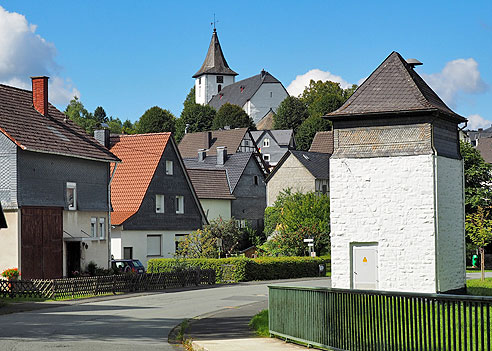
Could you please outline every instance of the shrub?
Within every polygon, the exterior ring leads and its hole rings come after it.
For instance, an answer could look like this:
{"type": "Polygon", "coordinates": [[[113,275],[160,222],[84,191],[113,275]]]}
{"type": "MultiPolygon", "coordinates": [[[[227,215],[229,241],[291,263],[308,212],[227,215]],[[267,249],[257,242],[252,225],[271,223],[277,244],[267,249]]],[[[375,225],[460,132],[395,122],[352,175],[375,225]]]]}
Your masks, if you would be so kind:
{"type": "Polygon", "coordinates": [[[284,279],[307,277],[314,277],[319,275],[319,264],[326,265],[323,274],[330,269],[330,257],[264,257],[252,259],[241,257],[233,257],[235,258],[215,259],[153,259],[149,260],[147,269],[148,273],[155,273],[166,272],[174,270],[178,267],[182,269],[196,268],[216,270],[216,283],[263,280],[284,279]]]}

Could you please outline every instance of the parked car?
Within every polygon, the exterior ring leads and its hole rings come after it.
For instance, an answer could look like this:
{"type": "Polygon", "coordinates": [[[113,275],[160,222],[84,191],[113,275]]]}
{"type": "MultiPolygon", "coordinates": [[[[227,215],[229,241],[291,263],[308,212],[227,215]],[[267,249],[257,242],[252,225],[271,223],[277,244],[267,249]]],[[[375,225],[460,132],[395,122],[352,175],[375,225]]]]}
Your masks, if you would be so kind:
{"type": "Polygon", "coordinates": [[[130,272],[134,272],[138,274],[143,274],[145,273],[145,269],[142,263],[137,259],[123,259],[121,260],[112,260],[111,263],[112,269],[124,273],[130,272]]]}

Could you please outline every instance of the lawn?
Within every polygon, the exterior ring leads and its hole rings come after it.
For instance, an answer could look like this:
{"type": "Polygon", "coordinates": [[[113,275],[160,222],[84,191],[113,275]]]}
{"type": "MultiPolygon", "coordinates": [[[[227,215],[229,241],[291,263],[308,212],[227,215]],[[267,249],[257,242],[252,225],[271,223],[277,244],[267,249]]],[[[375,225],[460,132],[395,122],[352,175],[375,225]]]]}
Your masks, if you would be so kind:
{"type": "Polygon", "coordinates": [[[249,323],[250,328],[252,328],[258,336],[267,337],[269,337],[268,314],[268,310],[262,310],[257,314],[253,317],[249,323]]]}
{"type": "Polygon", "coordinates": [[[486,278],[483,282],[479,279],[468,280],[467,283],[467,291],[468,295],[487,296],[492,296],[492,278],[486,278]]]}

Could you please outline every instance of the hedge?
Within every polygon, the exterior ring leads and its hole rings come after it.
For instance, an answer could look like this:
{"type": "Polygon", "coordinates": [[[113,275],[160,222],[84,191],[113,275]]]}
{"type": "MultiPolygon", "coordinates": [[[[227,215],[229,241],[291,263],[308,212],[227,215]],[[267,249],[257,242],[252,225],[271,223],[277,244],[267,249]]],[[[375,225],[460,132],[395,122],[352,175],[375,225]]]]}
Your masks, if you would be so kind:
{"type": "Polygon", "coordinates": [[[233,257],[235,258],[213,259],[152,259],[148,261],[147,273],[157,273],[170,271],[179,268],[186,269],[191,268],[214,269],[216,273],[216,282],[219,283],[261,280],[288,279],[292,278],[311,277],[319,276],[319,265],[325,265],[325,270],[330,271],[330,257],[264,257],[252,259],[241,257],[233,257]]]}

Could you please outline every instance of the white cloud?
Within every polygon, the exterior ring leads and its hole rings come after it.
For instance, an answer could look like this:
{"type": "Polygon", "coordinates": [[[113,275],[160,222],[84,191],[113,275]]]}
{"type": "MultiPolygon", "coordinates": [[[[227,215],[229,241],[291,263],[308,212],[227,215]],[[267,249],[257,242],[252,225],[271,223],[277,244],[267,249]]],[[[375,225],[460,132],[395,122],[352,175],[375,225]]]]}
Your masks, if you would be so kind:
{"type": "Polygon", "coordinates": [[[457,59],[447,63],[441,72],[428,75],[426,74],[422,74],[423,78],[431,87],[443,100],[447,104],[452,107],[456,106],[457,101],[460,97],[462,93],[466,93],[471,94],[484,92],[487,88],[486,84],[482,79],[478,67],[478,63],[472,58],[466,59],[457,59]]]}
{"type": "Polygon", "coordinates": [[[492,122],[488,120],[477,114],[472,114],[467,117],[468,120],[467,129],[472,130],[476,130],[479,128],[489,128],[492,124],[492,122]]]}
{"type": "Polygon", "coordinates": [[[9,12],[0,6],[0,82],[22,88],[27,89],[31,89],[30,77],[44,75],[50,76],[50,82],[49,97],[52,102],[56,104],[64,104],[68,103],[75,93],[79,96],[81,95],[69,80],[61,78],[59,74],[62,68],[55,62],[56,49],[53,43],[48,42],[36,33],[37,25],[29,24],[25,16],[14,12],[9,12]]]}
{"type": "Polygon", "coordinates": [[[323,71],[319,69],[313,69],[302,75],[299,75],[291,82],[287,88],[288,93],[292,96],[298,96],[304,91],[305,87],[309,86],[310,80],[319,81],[317,80],[325,81],[329,81],[338,82],[343,89],[349,88],[353,85],[346,81],[341,77],[333,74],[328,71],[323,71]]]}

